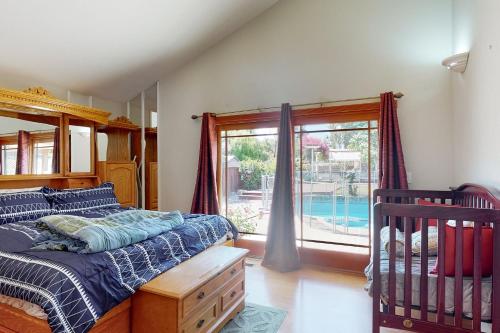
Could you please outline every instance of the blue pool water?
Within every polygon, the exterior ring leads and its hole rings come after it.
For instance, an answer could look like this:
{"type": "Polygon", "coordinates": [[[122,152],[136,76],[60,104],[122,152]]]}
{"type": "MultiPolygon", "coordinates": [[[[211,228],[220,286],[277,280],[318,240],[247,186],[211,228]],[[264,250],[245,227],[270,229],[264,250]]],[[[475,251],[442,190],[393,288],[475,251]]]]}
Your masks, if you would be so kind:
{"type": "MultiPolygon", "coordinates": [[[[349,217],[349,227],[368,227],[369,213],[368,197],[353,197],[349,198],[348,205],[346,205],[343,197],[337,197],[336,204],[336,212],[337,224],[344,224],[344,217],[347,213],[349,217]]],[[[328,222],[333,223],[333,203],[332,196],[324,195],[316,196],[304,196],[303,201],[303,212],[304,216],[310,215],[323,218],[328,222]]],[[[300,202],[300,199],[295,202],[300,202]]]]}

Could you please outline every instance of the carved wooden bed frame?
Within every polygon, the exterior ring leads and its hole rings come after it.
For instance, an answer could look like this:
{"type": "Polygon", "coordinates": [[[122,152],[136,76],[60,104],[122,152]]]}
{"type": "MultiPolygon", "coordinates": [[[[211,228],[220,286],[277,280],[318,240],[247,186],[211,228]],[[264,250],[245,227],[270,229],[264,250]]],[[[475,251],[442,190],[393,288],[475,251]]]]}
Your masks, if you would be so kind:
{"type": "MultiPolygon", "coordinates": [[[[38,119],[47,118],[55,119],[55,125],[61,126],[61,174],[49,175],[16,175],[0,177],[0,189],[30,188],[34,187],[49,186],[57,188],[65,188],[88,187],[98,185],[99,179],[96,174],[96,153],[94,149],[91,160],[93,164],[92,172],[76,174],[69,171],[68,156],[69,145],[65,137],[69,123],[69,119],[80,119],[91,123],[93,127],[100,126],[107,124],[110,113],[102,110],[72,103],[54,98],[47,90],[41,87],[36,87],[20,91],[5,89],[0,89],[0,115],[8,117],[34,121],[38,119]]],[[[0,333],[47,333],[51,332],[47,321],[30,316],[23,311],[4,304],[0,304],[0,333]]],[[[131,303],[130,298],[114,308],[99,320],[90,332],[94,333],[126,333],[130,331],[130,311],[131,303]]],[[[95,141],[91,141],[93,146],[95,141]]]]}
{"type": "Polygon", "coordinates": [[[491,332],[500,333],[500,192],[486,187],[473,184],[465,184],[457,188],[447,191],[393,190],[374,190],[375,213],[374,218],[373,282],[373,333],[379,333],[381,327],[385,327],[418,332],[447,332],[460,333],[481,332],[481,287],[481,226],[490,224],[493,229],[493,256],[492,295],[491,332]],[[405,252],[404,261],[405,267],[403,293],[404,298],[402,307],[396,303],[396,255],[394,250],[389,255],[388,292],[388,301],[381,303],[381,282],[380,253],[381,245],[380,230],[388,224],[390,228],[390,239],[389,248],[395,249],[395,237],[397,225],[405,235],[405,252]],[[463,313],[463,259],[462,254],[464,221],[474,221],[473,233],[474,240],[472,318],[464,318],[463,313]],[[451,315],[445,313],[445,230],[448,220],[456,220],[456,232],[454,299],[455,313],[451,315]],[[443,259],[438,261],[436,313],[428,311],[428,251],[427,247],[429,219],[438,219],[438,257],[443,259]],[[422,228],[421,273],[419,278],[421,287],[419,308],[412,305],[411,234],[417,220],[421,220],[422,228]],[[426,199],[436,203],[447,203],[461,206],[461,208],[437,206],[427,206],[415,205],[418,199],[426,199]]]}
{"type": "MultiPolygon", "coordinates": [[[[94,134],[91,140],[91,146],[95,146],[97,129],[107,125],[110,113],[98,109],[71,103],[54,98],[48,91],[40,87],[28,89],[24,91],[18,91],[6,89],[0,89],[0,116],[4,116],[32,121],[44,117],[50,116],[55,125],[61,127],[61,149],[60,153],[61,173],[51,175],[24,175],[0,176],[0,189],[10,189],[48,186],[56,188],[76,188],[96,186],[101,182],[97,174],[97,166],[96,149],[91,147],[91,172],[85,173],[71,173],[69,166],[69,141],[68,137],[69,119],[76,119],[90,125],[94,134]]],[[[21,310],[4,304],[0,304],[0,333],[50,333],[51,331],[47,321],[30,316],[21,310]]],[[[131,312],[132,302],[129,298],[111,310],[96,322],[90,333],[127,333],[131,331],[131,312]]],[[[233,240],[231,240],[219,245],[234,246],[233,240]]],[[[121,128],[136,128],[122,123],[121,128]]],[[[116,120],[110,124],[116,126],[116,120]]]]}
{"type": "MultiPolygon", "coordinates": [[[[0,304],[0,333],[48,333],[52,332],[46,320],[39,319],[28,315],[23,311],[4,304],[0,304]]],[[[130,332],[130,316],[131,300],[127,298],[127,300],[118,305],[101,318],[90,331],[92,333],[126,333],[130,332]]]]}

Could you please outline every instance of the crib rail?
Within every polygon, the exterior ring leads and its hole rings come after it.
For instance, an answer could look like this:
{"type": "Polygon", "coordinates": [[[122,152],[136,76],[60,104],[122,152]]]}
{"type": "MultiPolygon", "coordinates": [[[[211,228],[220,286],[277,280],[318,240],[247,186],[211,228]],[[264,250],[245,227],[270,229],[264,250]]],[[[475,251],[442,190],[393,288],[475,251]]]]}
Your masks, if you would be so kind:
{"type": "MultiPolygon", "coordinates": [[[[373,333],[380,333],[380,327],[385,327],[422,332],[452,332],[459,333],[482,332],[481,307],[481,285],[482,281],[481,246],[483,226],[491,226],[493,230],[493,256],[492,289],[491,333],[500,333],[500,210],[472,208],[433,207],[410,204],[378,203],[374,208],[373,295],[373,333]],[[381,313],[381,287],[380,254],[381,246],[380,231],[385,225],[389,225],[389,249],[396,249],[396,222],[404,232],[404,270],[403,305],[396,305],[396,251],[389,251],[388,298],[387,305],[381,313]],[[473,221],[473,247],[472,318],[463,318],[463,285],[464,281],[462,248],[464,236],[464,221],[473,221]],[[456,220],[455,238],[454,315],[445,313],[446,288],[445,283],[445,263],[446,225],[449,220],[456,220]],[[428,250],[428,233],[429,219],[436,219],[438,223],[438,253],[436,311],[430,312],[428,304],[429,295],[428,290],[429,283],[428,268],[429,259],[428,250]],[[412,303],[412,256],[411,235],[416,219],[421,221],[421,265],[419,305],[417,309],[412,303]]],[[[405,190],[406,198],[424,197],[435,199],[454,200],[456,196],[450,191],[424,191],[427,193],[409,193],[405,190]]]]}
{"type": "Polygon", "coordinates": [[[436,203],[459,205],[463,207],[475,208],[500,209],[500,194],[499,190],[476,184],[467,183],[447,191],[425,190],[411,190],[389,189],[378,189],[374,191],[373,199],[373,203],[391,203],[416,204],[418,199],[422,199],[436,203]]]}

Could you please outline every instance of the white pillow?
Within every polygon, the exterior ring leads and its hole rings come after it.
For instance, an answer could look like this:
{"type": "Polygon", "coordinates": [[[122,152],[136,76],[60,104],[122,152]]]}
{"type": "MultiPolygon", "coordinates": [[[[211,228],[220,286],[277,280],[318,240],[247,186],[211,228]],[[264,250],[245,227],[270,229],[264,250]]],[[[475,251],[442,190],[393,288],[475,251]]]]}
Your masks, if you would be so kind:
{"type": "MultiPolygon", "coordinates": [[[[438,234],[437,227],[433,226],[428,226],[428,256],[436,256],[438,251],[438,234]]],[[[412,234],[412,253],[415,255],[421,255],[421,231],[418,231],[412,234]]]]}
{"type": "MultiPolygon", "coordinates": [[[[474,227],[474,222],[472,221],[463,221],[463,227],[474,227]]],[[[456,227],[456,220],[448,220],[447,225],[452,227],[456,227]]]]}
{"type": "MultiPolygon", "coordinates": [[[[404,235],[400,230],[396,228],[396,234],[395,232],[396,237],[395,241],[396,255],[398,257],[404,257],[404,235]]],[[[380,232],[381,242],[382,247],[386,250],[386,252],[390,254],[391,249],[390,248],[390,228],[391,227],[387,226],[382,228],[380,232]]]]}

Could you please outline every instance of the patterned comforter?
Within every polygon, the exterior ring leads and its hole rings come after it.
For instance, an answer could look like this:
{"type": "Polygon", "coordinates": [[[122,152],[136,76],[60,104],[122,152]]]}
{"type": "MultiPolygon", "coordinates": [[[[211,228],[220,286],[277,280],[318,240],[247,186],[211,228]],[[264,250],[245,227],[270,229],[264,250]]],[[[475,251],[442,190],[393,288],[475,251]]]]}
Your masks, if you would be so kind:
{"type": "MultiPolygon", "coordinates": [[[[142,285],[160,274],[208,248],[225,235],[232,234],[235,238],[238,232],[231,223],[221,216],[201,215],[184,215],[185,223],[167,232],[141,242],[120,249],[92,254],[81,254],[59,251],[32,250],[32,243],[38,236],[40,231],[35,222],[12,223],[0,226],[0,294],[17,298],[40,306],[47,313],[49,325],[54,332],[88,332],[99,318],[111,309],[129,297],[142,285]]],[[[105,216],[120,210],[110,209],[82,213],[87,217],[105,216]]]]}

